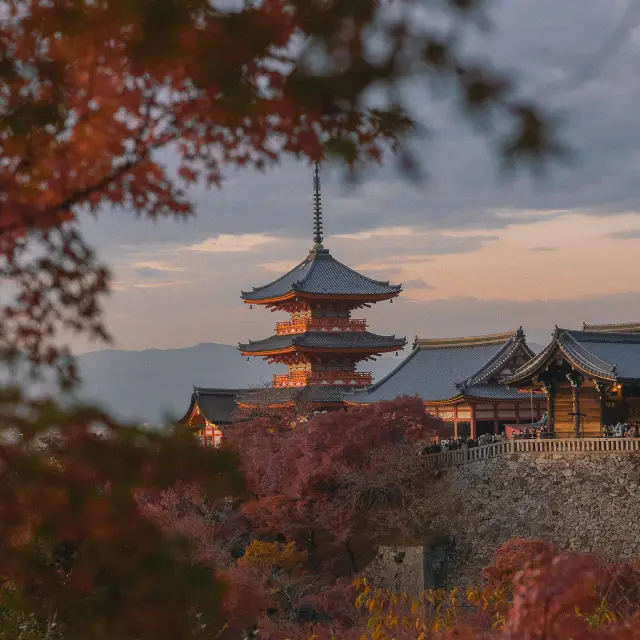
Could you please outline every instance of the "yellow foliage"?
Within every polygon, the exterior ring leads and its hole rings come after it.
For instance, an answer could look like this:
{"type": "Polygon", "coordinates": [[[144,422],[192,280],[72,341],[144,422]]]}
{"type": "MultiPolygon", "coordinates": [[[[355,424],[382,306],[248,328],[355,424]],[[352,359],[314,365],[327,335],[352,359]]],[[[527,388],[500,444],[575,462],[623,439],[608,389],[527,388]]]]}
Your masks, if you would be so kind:
{"type": "Polygon", "coordinates": [[[244,555],[237,564],[250,566],[260,571],[271,570],[275,568],[290,572],[296,571],[307,561],[307,552],[297,550],[294,541],[285,545],[275,542],[265,542],[254,540],[247,548],[244,555]]]}
{"type": "MultiPolygon", "coordinates": [[[[489,589],[475,586],[467,588],[463,598],[459,589],[444,590],[440,589],[427,590],[414,597],[404,593],[396,593],[383,589],[373,588],[366,579],[358,579],[354,583],[359,592],[355,604],[356,608],[367,613],[367,631],[359,640],[431,640],[456,626],[464,614],[468,613],[468,604],[482,613],[486,623],[495,632],[504,628],[511,603],[508,593],[503,589],[489,589]]],[[[614,622],[619,618],[609,607],[607,602],[604,598],[596,611],[586,615],[576,607],[575,614],[585,618],[592,629],[596,629],[614,622]]]]}
{"type": "Polygon", "coordinates": [[[577,616],[584,618],[592,629],[596,629],[616,621],[618,617],[616,613],[609,608],[606,598],[603,598],[598,607],[593,613],[587,614],[581,611],[579,607],[575,607],[575,612],[577,616]]]}
{"type": "Polygon", "coordinates": [[[409,638],[419,640],[429,640],[456,626],[466,605],[470,604],[488,616],[494,630],[498,630],[504,626],[506,610],[510,604],[503,590],[490,591],[476,587],[468,588],[462,599],[459,589],[446,590],[442,589],[427,590],[414,597],[404,593],[396,593],[383,589],[372,588],[366,579],[359,579],[354,583],[360,592],[355,602],[356,608],[366,612],[368,616],[367,623],[368,632],[359,640],[394,640],[398,638],[409,638]]]}

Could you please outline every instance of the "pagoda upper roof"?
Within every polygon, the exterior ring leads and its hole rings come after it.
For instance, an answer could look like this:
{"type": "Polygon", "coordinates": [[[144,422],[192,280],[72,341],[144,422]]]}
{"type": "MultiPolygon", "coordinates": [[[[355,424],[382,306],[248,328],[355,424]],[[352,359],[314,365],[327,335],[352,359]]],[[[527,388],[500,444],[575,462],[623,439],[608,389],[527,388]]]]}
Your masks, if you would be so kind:
{"type": "Polygon", "coordinates": [[[318,331],[296,334],[274,335],[262,340],[252,341],[245,344],[239,344],[239,349],[244,353],[259,353],[283,351],[294,348],[307,349],[331,349],[348,349],[374,351],[379,350],[391,350],[403,348],[407,342],[406,338],[397,338],[393,336],[382,336],[366,331],[357,332],[351,331],[338,332],[318,331]]]}
{"type": "Polygon", "coordinates": [[[532,379],[544,370],[559,354],[576,369],[589,376],[606,381],[617,382],[623,381],[640,382],[640,331],[622,331],[611,329],[614,325],[607,325],[608,329],[596,331],[556,328],[551,341],[544,350],[515,372],[513,376],[506,381],[510,384],[517,384],[532,379]]]}
{"type": "Polygon", "coordinates": [[[243,291],[241,296],[245,301],[256,302],[282,298],[295,293],[336,297],[359,297],[384,298],[397,296],[401,291],[402,285],[393,285],[386,281],[374,280],[353,270],[334,258],[327,249],[316,247],[310,251],[308,256],[297,266],[276,280],[264,286],[255,288],[250,291],[243,291]]]}
{"type": "Polygon", "coordinates": [[[520,350],[524,350],[527,356],[532,357],[533,353],[527,345],[522,330],[482,336],[447,339],[416,339],[411,353],[391,372],[375,384],[362,391],[358,390],[346,399],[349,403],[363,404],[392,399],[405,395],[416,395],[426,402],[441,402],[464,396],[482,399],[503,400],[521,399],[528,396],[493,380],[520,350]]]}

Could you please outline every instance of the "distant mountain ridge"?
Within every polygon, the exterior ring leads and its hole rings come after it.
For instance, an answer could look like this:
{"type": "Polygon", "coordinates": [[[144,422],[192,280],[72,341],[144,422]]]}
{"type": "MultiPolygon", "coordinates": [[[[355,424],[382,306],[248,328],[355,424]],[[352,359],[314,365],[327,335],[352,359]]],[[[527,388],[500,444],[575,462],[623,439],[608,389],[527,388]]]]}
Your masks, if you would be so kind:
{"type": "MultiPolygon", "coordinates": [[[[286,372],[285,366],[270,365],[259,359],[253,358],[249,361],[241,356],[235,346],[215,343],[202,343],[192,347],[166,350],[152,349],[141,351],[115,350],[104,350],[83,354],[77,357],[82,386],[77,393],[78,398],[98,404],[123,419],[163,424],[169,418],[180,418],[187,410],[193,386],[235,388],[260,387],[270,383],[274,373],[286,372]]],[[[402,351],[399,357],[384,357],[377,361],[364,364],[362,368],[373,372],[375,380],[381,377],[397,366],[403,355],[402,351]]]]}
{"type": "MultiPolygon", "coordinates": [[[[168,420],[181,417],[187,410],[193,387],[254,388],[269,384],[274,373],[286,372],[285,366],[270,365],[259,359],[253,358],[249,361],[241,356],[235,346],[216,343],[201,343],[191,347],[174,349],[122,350],[102,350],[79,355],[77,361],[82,384],[75,394],[77,399],[100,406],[122,420],[143,422],[158,425],[165,424],[168,420]]],[[[361,369],[371,371],[375,380],[379,380],[397,366],[411,352],[409,347],[396,357],[391,355],[362,364],[361,369]]],[[[40,392],[54,389],[52,383],[43,382],[33,387],[40,392]]],[[[532,343],[530,347],[537,353],[543,346],[532,343]]]]}

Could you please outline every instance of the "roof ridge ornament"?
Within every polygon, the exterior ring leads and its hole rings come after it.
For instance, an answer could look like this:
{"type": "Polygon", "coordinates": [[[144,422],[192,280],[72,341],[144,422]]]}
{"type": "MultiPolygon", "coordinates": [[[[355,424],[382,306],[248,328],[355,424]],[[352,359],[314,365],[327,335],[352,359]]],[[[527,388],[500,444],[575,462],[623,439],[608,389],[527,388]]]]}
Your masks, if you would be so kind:
{"type": "Polygon", "coordinates": [[[313,225],[313,233],[314,249],[323,249],[323,227],[322,214],[321,189],[319,170],[319,163],[315,162],[315,167],[313,184],[314,186],[313,211],[313,216],[314,220],[313,225]]]}

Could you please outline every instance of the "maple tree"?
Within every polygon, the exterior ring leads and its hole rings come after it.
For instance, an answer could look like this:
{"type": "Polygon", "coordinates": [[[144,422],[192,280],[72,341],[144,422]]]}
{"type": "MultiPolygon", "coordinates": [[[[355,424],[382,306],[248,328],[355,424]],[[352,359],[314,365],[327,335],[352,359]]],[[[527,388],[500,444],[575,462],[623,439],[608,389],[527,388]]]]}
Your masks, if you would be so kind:
{"type": "Polygon", "coordinates": [[[4,3],[0,32],[0,277],[7,286],[0,308],[0,342],[5,358],[26,353],[32,362],[57,366],[70,380],[74,371],[64,341],[69,332],[83,332],[92,338],[108,338],[101,314],[101,297],[109,288],[109,272],[83,240],[78,223],[83,212],[100,213],[116,206],[143,217],[188,216],[194,212],[187,187],[197,180],[219,186],[226,168],[251,166],[262,169],[289,155],[315,160],[338,156],[352,168],[382,159],[386,149],[395,152],[407,171],[411,165],[408,148],[401,144],[415,125],[398,88],[410,77],[442,80],[453,88],[452,99],[493,133],[494,116],[502,115],[499,144],[502,155],[511,160],[542,160],[557,150],[549,119],[533,102],[521,98],[505,75],[466,56],[456,35],[462,27],[474,28],[484,0],[445,0],[438,2],[363,0],[347,3],[300,0],[245,1],[226,8],[208,0],[10,0],[4,3]],[[450,35],[440,28],[442,13],[454,18],[450,35]],[[366,97],[374,86],[380,98],[372,109],[366,97]],[[171,149],[171,160],[157,152],[171,149]]]}
{"type": "Polygon", "coordinates": [[[497,550],[494,564],[485,567],[482,573],[483,578],[489,588],[496,589],[504,588],[512,589],[515,575],[526,566],[533,566],[538,567],[548,565],[559,553],[558,547],[550,541],[546,540],[522,538],[513,538],[503,543],[497,550]]]}
{"type": "Polygon", "coordinates": [[[347,411],[315,414],[306,422],[293,423],[263,419],[239,423],[229,430],[228,444],[239,451],[248,484],[255,497],[242,507],[258,531],[296,541],[302,549],[308,550],[310,563],[334,563],[334,571],[351,574],[362,569],[381,537],[408,536],[418,532],[427,520],[424,512],[443,506],[446,498],[425,500],[429,491],[428,470],[420,472],[417,454],[423,444],[445,429],[444,423],[425,413],[421,399],[407,397],[347,411]]]}
{"type": "Polygon", "coordinates": [[[4,439],[0,442],[0,516],[0,602],[15,613],[46,629],[54,622],[65,638],[125,639],[205,637],[220,624],[223,587],[211,567],[195,558],[186,535],[165,535],[160,525],[138,508],[135,492],[167,489],[180,481],[194,483],[213,497],[240,495],[244,487],[233,452],[202,449],[190,434],[179,428],[163,433],[145,431],[130,425],[122,425],[100,411],[85,407],[58,408],[51,400],[27,401],[16,391],[0,391],[0,422],[4,439]]]}
{"type": "Polygon", "coordinates": [[[191,539],[195,557],[223,571],[219,575],[228,587],[224,608],[227,635],[237,632],[249,622],[259,623],[260,635],[267,638],[302,637],[319,619],[343,631],[355,622],[353,577],[375,556],[379,542],[406,538],[426,539],[431,532],[430,515],[447,513],[447,491],[434,493],[431,469],[421,469],[419,453],[446,425],[426,413],[419,398],[405,398],[347,411],[301,415],[294,408],[289,412],[238,421],[226,430],[223,447],[238,453],[250,496],[243,502],[228,503],[198,496],[188,487],[170,489],[145,505],[145,513],[156,519],[167,532],[176,532],[191,539]],[[244,601],[248,584],[254,596],[250,606],[244,601]]]}
{"type": "Polygon", "coordinates": [[[202,499],[167,499],[158,516],[178,532],[190,527],[204,543],[193,548],[210,549],[213,539],[215,564],[225,568],[222,576],[228,588],[223,611],[226,627],[219,637],[232,638],[253,622],[264,638],[375,640],[483,639],[488,640],[558,640],[570,638],[593,640],[630,640],[640,632],[640,583],[637,562],[606,564],[593,555],[563,552],[551,541],[519,538],[509,540],[498,548],[494,562],[478,575],[478,584],[452,590],[436,589],[414,596],[377,588],[360,574],[378,543],[393,541],[399,531],[423,541],[433,532],[427,528],[452,499],[449,495],[440,496],[438,479],[419,470],[417,453],[443,425],[424,413],[422,404],[412,397],[346,412],[312,415],[308,419],[270,416],[237,423],[228,430],[227,446],[240,452],[251,498],[212,518],[213,501],[201,508],[202,499]],[[200,522],[212,522],[211,529],[185,524],[193,520],[194,507],[200,514],[200,522]],[[410,516],[397,513],[399,504],[410,516]]]}

